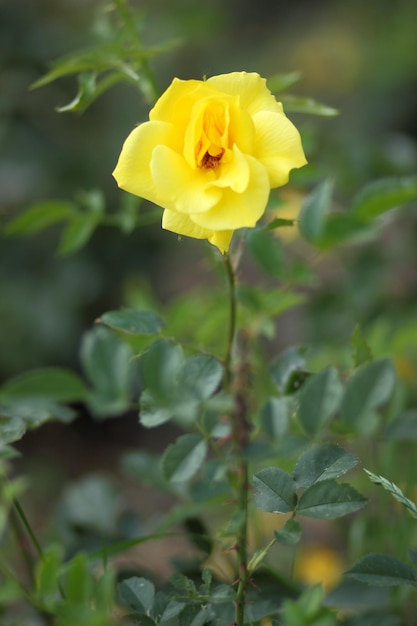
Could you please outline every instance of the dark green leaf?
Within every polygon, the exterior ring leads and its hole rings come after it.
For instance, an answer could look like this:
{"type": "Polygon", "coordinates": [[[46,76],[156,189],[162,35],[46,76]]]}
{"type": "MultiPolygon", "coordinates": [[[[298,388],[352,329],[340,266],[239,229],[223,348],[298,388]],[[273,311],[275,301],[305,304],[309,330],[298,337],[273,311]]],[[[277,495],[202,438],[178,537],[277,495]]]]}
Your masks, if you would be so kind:
{"type": "Polygon", "coordinates": [[[321,428],[335,413],[339,407],[343,389],[337,371],[333,368],[328,368],[313,376],[310,376],[302,388],[298,413],[299,419],[305,431],[311,435],[315,435],[321,428]]]}
{"type": "Polygon", "coordinates": [[[298,487],[307,488],[317,482],[337,478],[343,475],[353,468],[358,463],[358,459],[353,455],[344,451],[342,448],[332,443],[324,443],[312,447],[306,450],[299,458],[294,469],[294,479],[298,487]]]}
{"type": "Polygon", "coordinates": [[[273,440],[278,440],[287,432],[289,423],[289,404],[287,398],[279,398],[271,397],[261,409],[260,418],[262,429],[267,436],[273,440]]]}
{"type": "Polygon", "coordinates": [[[165,622],[169,621],[173,619],[179,615],[186,605],[186,602],[179,602],[175,600],[171,600],[168,604],[164,610],[160,619],[161,624],[165,622]]]}
{"type": "Polygon", "coordinates": [[[90,395],[89,402],[92,409],[98,416],[104,416],[117,414],[127,409],[131,403],[133,364],[133,354],[129,346],[121,341],[115,334],[103,327],[96,327],[84,336],[81,351],[81,358],[84,369],[93,386],[93,391],[90,395]]]}
{"type": "Polygon", "coordinates": [[[302,530],[300,525],[295,519],[291,519],[286,522],[283,528],[279,531],[275,531],[274,534],[275,539],[280,543],[286,545],[296,545],[301,538],[302,530]]]}
{"type": "Polygon", "coordinates": [[[200,468],[203,462],[207,452],[207,445],[206,441],[196,434],[187,434],[178,438],[176,442],[167,447],[162,459],[162,466],[164,475],[166,479],[172,482],[181,482],[189,480],[200,468]]]}
{"type": "Polygon", "coordinates": [[[71,218],[77,211],[76,207],[73,203],[60,200],[50,200],[37,203],[33,205],[16,218],[9,223],[5,229],[5,234],[10,235],[14,234],[31,235],[36,233],[54,224],[71,218]]]}
{"type": "Polygon", "coordinates": [[[110,311],[103,314],[97,321],[102,323],[111,328],[132,335],[155,335],[159,334],[163,326],[161,318],[155,313],[148,311],[140,311],[128,309],[124,309],[119,311],[110,311]]]}
{"type": "Polygon", "coordinates": [[[178,382],[178,395],[184,397],[188,396],[197,400],[205,400],[211,397],[220,386],[223,376],[223,368],[219,361],[213,357],[206,355],[198,355],[187,360],[182,369],[178,382]]]}
{"type": "Polygon", "coordinates": [[[332,200],[333,182],[326,180],[317,187],[304,202],[301,208],[299,216],[299,229],[304,238],[309,242],[315,244],[320,240],[325,228],[326,217],[330,209],[332,200]]]}
{"type": "Polygon", "coordinates": [[[257,472],[254,476],[255,503],[257,508],[268,512],[281,513],[287,513],[293,511],[297,503],[297,499],[294,481],[288,473],[276,467],[270,467],[257,472]]]}
{"type": "Polygon", "coordinates": [[[124,601],[135,611],[149,615],[153,605],[155,594],[155,589],[153,583],[142,577],[132,577],[121,582],[118,586],[119,592],[124,601]]]}
{"type": "Polygon", "coordinates": [[[358,581],[367,583],[374,586],[394,586],[406,584],[417,585],[417,576],[416,572],[413,568],[397,559],[387,555],[379,554],[369,554],[361,559],[351,568],[347,571],[345,575],[358,581]]]}
{"type": "Polygon", "coordinates": [[[266,230],[273,230],[277,228],[284,227],[291,227],[295,225],[296,221],[295,219],[294,219],[277,218],[268,223],[267,227],[266,225],[266,230]]]}
{"type": "Polygon", "coordinates": [[[300,498],[297,508],[297,513],[304,516],[320,519],[335,519],[353,512],[363,507],[367,500],[362,496],[352,487],[346,484],[339,484],[333,480],[326,480],[315,483],[304,492],[300,498]]]}
{"type": "Polygon", "coordinates": [[[284,259],[279,240],[268,231],[264,229],[254,229],[247,232],[248,250],[260,268],[268,274],[274,277],[279,277],[282,275],[284,259]]]}
{"type": "Polygon", "coordinates": [[[399,178],[389,178],[376,181],[369,184],[360,192],[354,201],[353,210],[355,214],[366,220],[370,220],[383,213],[406,203],[417,198],[417,177],[414,176],[399,178]]]}
{"type": "Polygon", "coordinates": [[[366,413],[375,409],[387,402],[393,391],[395,383],[395,371],[391,361],[387,359],[382,359],[371,363],[363,365],[357,370],[347,384],[341,407],[341,413],[344,420],[351,425],[357,425],[366,413]]]}
{"type": "Polygon", "coordinates": [[[388,423],[385,430],[386,437],[390,440],[397,441],[417,441],[417,410],[410,409],[402,414],[396,419],[388,423]]]}
{"type": "Polygon", "coordinates": [[[58,368],[45,368],[22,374],[17,377],[12,379],[0,388],[0,397],[11,398],[23,398],[44,397],[52,401],[59,402],[72,402],[84,400],[87,396],[88,390],[80,378],[75,374],[69,370],[58,368]]]}

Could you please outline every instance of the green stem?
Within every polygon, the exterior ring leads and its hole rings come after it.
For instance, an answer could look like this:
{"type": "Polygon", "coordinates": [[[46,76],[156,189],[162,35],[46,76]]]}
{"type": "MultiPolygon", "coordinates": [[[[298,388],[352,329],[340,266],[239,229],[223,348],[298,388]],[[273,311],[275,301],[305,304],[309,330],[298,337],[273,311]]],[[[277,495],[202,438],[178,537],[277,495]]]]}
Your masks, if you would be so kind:
{"type": "MultiPolygon", "coordinates": [[[[235,456],[237,463],[236,471],[237,475],[237,510],[241,521],[236,540],[238,583],[235,607],[235,620],[236,626],[244,626],[244,621],[247,585],[249,581],[247,548],[248,518],[249,470],[247,461],[242,458],[242,454],[249,440],[250,427],[247,418],[248,408],[247,404],[248,376],[248,368],[244,358],[236,369],[232,361],[237,329],[237,311],[236,278],[235,271],[229,255],[225,256],[225,265],[229,287],[229,329],[225,361],[225,381],[226,387],[232,390],[234,397],[234,409],[232,426],[233,430],[232,436],[235,456]]],[[[242,352],[246,357],[246,350],[242,352]]]]}
{"type": "MultiPolygon", "coordinates": [[[[127,0],[113,0],[115,6],[119,13],[132,40],[137,46],[140,51],[143,49],[142,44],[127,4],[127,0]]],[[[145,95],[151,102],[155,102],[159,98],[160,92],[157,85],[152,71],[150,68],[147,58],[143,56],[140,63],[143,76],[145,78],[147,87],[145,95]]]]}
{"type": "Polygon", "coordinates": [[[229,254],[226,254],[225,259],[225,265],[227,277],[229,285],[229,327],[227,345],[225,360],[225,382],[227,387],[230,386],[232,378],[232,357],[236,331],[237,304],[236,291],[236,279],[234,269],[229,254]]]}
{"type": "Polygon", "coordinates": [[[14,499],[13,503],[18,516],[21,522],[25,528],[38,554],[40,558],[43,558],[43,551],[37,538],[26,516],[20,503],[17,499],[14,499]]]}

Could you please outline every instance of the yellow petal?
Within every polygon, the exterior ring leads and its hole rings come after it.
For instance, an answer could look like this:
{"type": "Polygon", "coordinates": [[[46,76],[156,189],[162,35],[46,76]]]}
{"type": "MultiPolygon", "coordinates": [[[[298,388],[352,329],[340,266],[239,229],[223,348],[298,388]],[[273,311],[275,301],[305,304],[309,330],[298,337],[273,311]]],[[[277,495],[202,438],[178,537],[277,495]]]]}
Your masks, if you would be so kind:
{"type": "Polygon", "coordinates": [[[256,73],[238,72],[233,72],[212,77],[207,80],[208,84],[228,94],[240,97],[240,104],[243,109],[247,110],[250,115],[262,110],[278,112],[282,112],[282,104],[278,103],[267,87],[266,80],[256,73]]]}
{"type": "Polygon", "coordinates": [[[155,187],[160,190],[159,203],[166,208],[173,209],[182,213],[188,214],[207,211],[216,204],[221,196],[221,190],[210,185],[215,176],[214,170],[196,169],[191,168],[186,160],[180,155],[166,146],[160,145],[153,150],[151,165],[151,172],[155,187]]]}
{"type": "Polygon", "coordinates": [[[279,114],[263,110],[252,117],[256,128],[254,155],[266,168],[269,176],[270,184],[272,188],[285,184],[288,180],[290,170],[301,167],[307,163],[302,146],[301,139],[298,131],[289,119],[283,113],[279,114]]]}
{"type": "Polygon", "coordinates": [[[181,214],[170,210],[165,210],[163,216],[162,223],[162,227],[166,230],[182,235],[198,239],[207,239],[223,253],[228,249],[234,231],[213,231],[200,227],[192,221],[188,215],[181,214]]]}
{"type": "Polygon", "coordinates": [[[174,124],[178,129],[183,130],[187,127],[191,110],[195,102],[203,98],[213,94],[213,89],[208,86],[206,82],[197,80],[183,80],[175,78],[167,89],[158,100],[149,114],[149,119],[153,121],[165,121],[174,124]]]}
{"type": "Polygon", "coordinates": [[[253,227],[264,212],[268,201],[270,187],[267,172],[263,165],[251,156],[245,155],[249,168],[249,179],[247,187],[243,193],[237,193],[229,188],[223,188],[221,198],[217,204],[209,210],[203,213],[195,213],[191,216],[194,222],[204,228],[212,230],[233,230],[245,227],[253,227]]]}
{"type": "Polygon", "coordinates": [[[175,127],[170,124],[159,122],[145,122],[134,129],[127,138],[124,144],[115,169],[113,175],[117,182],[119,187],[131,193],[142,197],[158,204],[159,202],[160,191],[156,185],[151,174],[150,165],[153,151],[158,144],[164,144],[174,148],[178,148],[179,140],[175,127]]]}

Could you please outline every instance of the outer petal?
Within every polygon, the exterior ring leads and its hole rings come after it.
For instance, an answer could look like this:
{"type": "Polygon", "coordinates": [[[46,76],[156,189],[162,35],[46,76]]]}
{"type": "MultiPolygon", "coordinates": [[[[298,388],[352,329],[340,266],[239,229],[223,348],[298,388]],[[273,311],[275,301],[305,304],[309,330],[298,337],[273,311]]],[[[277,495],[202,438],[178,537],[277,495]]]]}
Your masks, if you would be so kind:
{"type": "Polygon", "coordinates": [[[150,165],[153,151],[158,144],[165,144],[175,149],[179,147],[180,142],[175,127],[170,124],[160,122],[145,122],[134,129],[127,138],[124,144],[115,169],[113,175],[117,182],[119,187],[131,193],[142,197],[158,204],[160,195],[159,190],[156,186],[151,174],[150,165]]]}
{"type": "Polygon", "coordinates": [[[174,209],[182,213],[189,214],[207,211],[217,203],[221,196],[221,190],[211,185],[215,175],[212,170],[193,169],[182,156],[166,146],[160,145],[155,148],[152,155],[151,168],[152,177],[156,188],[160,189],[159,203],[165,208],[174,209]]]}
{"type": "Polygon", "coordinates": [[[196,80],[183,80],[175,78],[167,89],[158,100],[150,112],[149,117],[150,121],[164,121],[175,124],[175,126],[183,131],[187,126],[191,109],[195,102],[205,97],[212,95],[216,92],[212,87],[208,86],[207,82],[196,80]]]}
{"type": "Polygon", "coordinates": [[[163,215],[162,226],[165,230],[169,230],[178,234],[198,239],[207,239],[223,253],[228,249],[234,231],[212,231],[203,228],[197,225],[191,220],[189,216],[175,212],[176,211],[165,210],[163,215]]]}
{"type": "Polygon", "coordinates": [[[212,230],[233,230],[245,227],[253,227],[264,212],[268,201],[270,187],[269,184],[268,175],[264,166],[251,156],[245,155],[248,163],[250,173],[248,186],[243,193],[237,193],[228,188],[224,189],[220,201],[211,209],[204,213],[193,214],[192,218],[194,222],[204,228],[212,230]]]}
{"type": "Polygon", "coordinates": [[[301,167],[307,163],[298,131],[292,123],[283,113],[279,114],[266,111],[262,111],[254,115],[253,119],[256,131],[254,155],[267,169],[271,188],[277,187],[284,184],[288,181],[290,169],[301,167]]]}
{"type": "Polygon", "coordinates": [[[240,97],[241,108],[246,110],[252,115],[259,111],[267,111],[282,112],[282,107],[281,103],[277,102],[266,85],[266,80],[256,73],[238,72],[233,72],[212,77],[207,80],[208,84],[226,93],[240,97]]]}

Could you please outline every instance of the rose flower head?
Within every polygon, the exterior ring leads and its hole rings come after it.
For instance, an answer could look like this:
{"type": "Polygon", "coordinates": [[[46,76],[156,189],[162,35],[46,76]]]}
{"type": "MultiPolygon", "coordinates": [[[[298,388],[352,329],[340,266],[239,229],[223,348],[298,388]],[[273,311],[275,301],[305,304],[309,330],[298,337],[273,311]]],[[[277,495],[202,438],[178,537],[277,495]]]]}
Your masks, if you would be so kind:
{"type": "Polygon", "coordinates": [[[286,184],[291,170],[305,165],[306,161],[298,131],[285,115],[282,106],[266,87],[266,80],[256,73],[234,72],[212,77],[204,81],[175,79],[150,111],[149,120],[136,127],[126,139],[113,174],[120,188],[146,199],[164,208],[162,223],[163,228],[182,235],[200,239],[207,239],[223,253],[227,251],[234,231],[239,228],[254,227],[266,209],[270,189],[286,184]]]}

